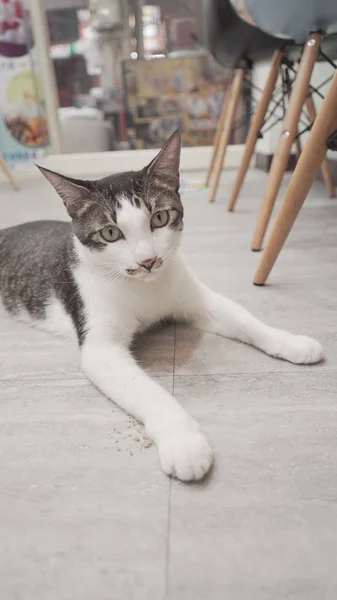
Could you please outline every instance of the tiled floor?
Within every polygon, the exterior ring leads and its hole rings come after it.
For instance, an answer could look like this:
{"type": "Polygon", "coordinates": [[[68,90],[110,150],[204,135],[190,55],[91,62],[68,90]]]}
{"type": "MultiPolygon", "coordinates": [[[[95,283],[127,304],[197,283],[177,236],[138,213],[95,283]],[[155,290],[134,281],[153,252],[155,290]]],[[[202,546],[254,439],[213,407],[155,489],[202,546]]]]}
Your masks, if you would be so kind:
{"type": "MultiPolygon", "coordinates": [[[[208,334],[204,335],[182,326],[152,332],[138,341],[135,351],[147,370],[178,397],[190,413],[200,421],[214,449],[217,463],[211,476],[202,484],[188,485],[167,479],[160,471],[155,448],[148,447],[141,428],[91,386],[79,371],[76,347],[44,333],[4,319],[0,320],[0,596],[1,600],[336,600],[337,592],[337,201],[327,199],[323,186],[317,183],[265,288],[254,288],[251,281],[259,257],[248,249],[266,175],[251,170],[237,212],[229,215],[224,209],[235,174],[231,170],[224,175],[217,204],[210,206],[203,191],[185,192],[186,220],[183,250],[193,268],[207,284],[238,301],[271,324],[317,337],[324,345],[327,360],[318,366],[304,367],[276,361],[251,348],[208,334]]],[[[29,219],[64,217],[61,203],[43,180],[39,187],[28,181],[21,193],[13,193],[4,183],[0,183],[0,218],[2,227],[29,219]]]]}

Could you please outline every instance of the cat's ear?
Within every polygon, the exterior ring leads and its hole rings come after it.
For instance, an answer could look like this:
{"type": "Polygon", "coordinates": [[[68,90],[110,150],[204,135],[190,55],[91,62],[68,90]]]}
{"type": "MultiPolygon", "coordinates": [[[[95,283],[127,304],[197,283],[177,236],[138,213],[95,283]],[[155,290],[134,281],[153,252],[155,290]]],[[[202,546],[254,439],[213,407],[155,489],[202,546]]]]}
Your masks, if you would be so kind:
{"type": "Polygon", "coordinates": [[[175,189],[179,189],[179,170],[181,146],[181,135],[180,130],[177,130],[167,141],[162,148],[159,153],[146,168],[147,173],[165,181],[175,189]]]}
{"type": "Polygon", "coordinates": [[[80,215],[90,196],[90,192],[87,186],[87,182],[67,177],[58,173],[37,165],[41,172],[51,184],[62,199],[69,215],[73,218],[80,215]]]}

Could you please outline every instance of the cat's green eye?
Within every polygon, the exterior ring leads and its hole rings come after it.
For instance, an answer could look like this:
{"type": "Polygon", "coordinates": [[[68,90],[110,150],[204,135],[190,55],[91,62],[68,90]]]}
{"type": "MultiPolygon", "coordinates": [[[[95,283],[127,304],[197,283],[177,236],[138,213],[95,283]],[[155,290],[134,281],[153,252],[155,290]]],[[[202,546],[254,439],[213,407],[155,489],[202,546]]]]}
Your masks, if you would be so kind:
{"type": "Polygon", "coordinates": [[[108,226],[103,228],[100,232],[100,233],[102,237],[105,241],[110,243],[115,242],[120,239],[123,235],[120,229],[116,226],[108,226]]]}
{"type": "Polygon", "coordinates": [[[159,228],[163,227],[168,224],[169,218],[169,214],[167,210],[162,210],[157,212],[152,216],[151,221],[151,225],[155,228],[159,228]]]}

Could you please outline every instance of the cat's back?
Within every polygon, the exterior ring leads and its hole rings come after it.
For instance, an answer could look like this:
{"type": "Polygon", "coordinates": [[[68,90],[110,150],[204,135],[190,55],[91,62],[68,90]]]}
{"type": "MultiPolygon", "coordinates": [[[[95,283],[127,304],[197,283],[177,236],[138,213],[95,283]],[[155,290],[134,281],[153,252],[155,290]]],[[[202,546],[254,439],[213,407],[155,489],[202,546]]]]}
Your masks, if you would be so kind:
{"type": "Polygon", "coordinates": [[[70,236],[71,228],[71,224],[66,222],[58,221],[33,221],[8,228],[0,230],[0,267],[7,265],[9,260],[12,262],[17,260],[18,258],[27,257],[30,265],[36,259],[40,262],[42,257],[46,261],[58,250],[66,243],[70,236]]]}
{"type": "MultiPolygon", "coordinates": [[[[73,249],[71,223],[56,221],[35,221],[0,230],[0,298],[5,309],[12,314],[19,317],[29,316],[32,320],[41,322],[50,320],[51,310],[59,316],[64,313],[72,317],[74,312],[79,313],[81,301],[77,293],[76,285],[72,276],[72,265],[76,259],[73,249]],[[70,298],[75,298],[70,308],[69,302],[70,298]]],[[[63,315],[61,321],[50,329],[57,331],[65,329],[63,315]]]]}
{"type": "Polygon", "coordinates": [[[63,263],[70,237],[71,225],[65,222],[51,221],[35,221],[0,230],[0,290],[3,294],[17,290],[26,285],[31,286],[38,280],[47,284],[51,281],[53,274],[51,269],[58,269],[63,263]]]}

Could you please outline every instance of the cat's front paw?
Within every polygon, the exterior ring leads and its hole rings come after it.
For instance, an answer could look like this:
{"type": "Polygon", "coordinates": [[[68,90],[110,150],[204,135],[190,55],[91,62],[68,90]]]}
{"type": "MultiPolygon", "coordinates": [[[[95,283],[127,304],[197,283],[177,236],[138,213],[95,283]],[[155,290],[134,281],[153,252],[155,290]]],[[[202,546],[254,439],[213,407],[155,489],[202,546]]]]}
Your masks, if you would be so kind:
{"type": "Polygon", "coordinates": [[[311,364],[316,363],[323,359],[323,351],[321,345],[315,340],[309,337],[293,335],[288,333],[282,332],[282,334],[276,343],[274,356],[281,358],[295,364],[311,364]]]}
{"type": "Polygon", "coordinates": [[[184,427],[170,430],[162,434],[161,438],[157,441],[160,461],[163,470],[167,475],[172,476],[184,481],[200,480],[208,473],[213,461],[213,453],[205,437],[199,430],[192,427],[184,427]]]}

